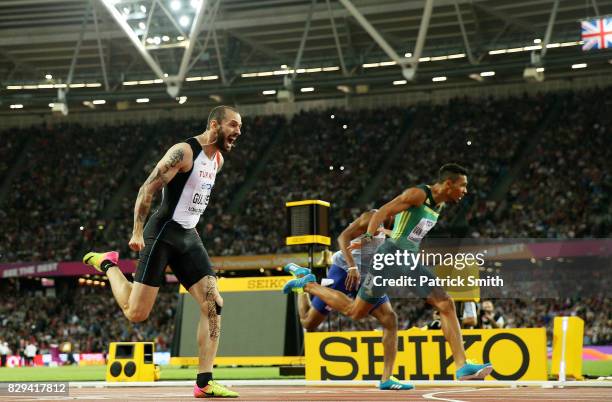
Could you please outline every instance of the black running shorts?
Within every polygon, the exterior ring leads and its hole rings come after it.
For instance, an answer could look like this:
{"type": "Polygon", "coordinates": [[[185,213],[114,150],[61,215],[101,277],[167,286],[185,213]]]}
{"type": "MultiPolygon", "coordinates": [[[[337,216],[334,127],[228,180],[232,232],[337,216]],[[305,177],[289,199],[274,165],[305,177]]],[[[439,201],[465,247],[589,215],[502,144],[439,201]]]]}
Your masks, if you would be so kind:
{"type": "Polygon", "coordinates": [[[176,221],[158,219],[154,213],[147,223],[144,230],[145,247],[140,253],[138,266],[136,272],[135,281],[154,287],[161,287],[165,268],[168,264],[179,281],[187,290],[205,276],[215,276],[211,261],[200,237],[195,228],[191,229],[184,229],[176,221]]]}

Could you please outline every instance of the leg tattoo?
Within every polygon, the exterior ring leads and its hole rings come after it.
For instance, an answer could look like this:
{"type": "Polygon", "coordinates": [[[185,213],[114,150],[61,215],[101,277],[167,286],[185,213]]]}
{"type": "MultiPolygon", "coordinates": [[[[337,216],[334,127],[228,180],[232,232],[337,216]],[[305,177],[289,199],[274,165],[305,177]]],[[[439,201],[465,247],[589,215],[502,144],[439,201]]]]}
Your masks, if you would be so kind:
{"type": "Polygon", "coordinates": [[[209,334],[211,339],[218,339],[220,334],[219,315],[217,312],[220,308],[216,301],[216,279],[210,275],[207,279],[207,286],[206,301],[208,305],[209,334]]]}

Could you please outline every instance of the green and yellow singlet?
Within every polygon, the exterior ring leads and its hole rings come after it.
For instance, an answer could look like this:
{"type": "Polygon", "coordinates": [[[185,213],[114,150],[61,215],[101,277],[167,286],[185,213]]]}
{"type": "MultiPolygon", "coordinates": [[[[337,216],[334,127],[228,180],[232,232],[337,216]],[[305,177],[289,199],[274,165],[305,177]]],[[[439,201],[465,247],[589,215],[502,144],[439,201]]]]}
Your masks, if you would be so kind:
{"type": "Polygon", "coordinates": [[[415,207],[411,207],[406,210],[399,213],[395,216],[394,226],[392,231],[391,240],[397,247],[414,252],[418,252],[422,240],[426,235],[435,225],[443,205],[436,206],[430,187],[424,184],[416,186],[426,192],[426,197],[425,201],[421,206],[415,207]]]}

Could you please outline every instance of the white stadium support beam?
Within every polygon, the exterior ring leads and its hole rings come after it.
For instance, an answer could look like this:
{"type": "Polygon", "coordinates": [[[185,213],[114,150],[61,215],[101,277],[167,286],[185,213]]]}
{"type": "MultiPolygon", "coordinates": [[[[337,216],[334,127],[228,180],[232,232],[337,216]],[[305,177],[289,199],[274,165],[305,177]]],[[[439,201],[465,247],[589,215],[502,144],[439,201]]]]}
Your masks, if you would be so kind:
{"type": "Polygon", "coordinates": [[[423,14],[416,42],[415,49],[411,58],[401,57],[380,33],[375,29],[361,12],[352,4],[350,0],[338,0],[349,12],[380,47],[387,55],[393,61],[402,68],[402,73],[406,79],[413,80],[416,74],[420,57],[422,52],[427,35],[433,7],[433,0],[426,0],[424,7],[423,14]]]}
{"type": "Polygon", "coordinates": [[[176,77],[176,81],[177,87],[175,92],[169,84],[167,89],[170,96],[174,97],[178,96],[183,82],[188,71],[188,65],[200,31],[207,3],[207,0],[200,0],[196,8],[196,12],[194,20],[192,23],[188,39],[188,45],[183,54],[178,74],[176,77]]]}
{"type": "Polygon", "coordinates": [[[559,0],[554,0],[554,1],[546,31],[544,40],[542,46],[541,57],[544,58],[547,52],[547,46],[550,42],[552,34],[553,29],[555,24],[557,13],[559,5],[559,0]]]}
{"type": "MultiPolygon", "coordinates": [[[[312,0],[310,5],[309,12],[307,16],[299,47],[293,67],[294,71],[290,80],[285,78],[285,87],[291,91],[292,83],[295,79],[297,75],[297,71],[300,67],[302,57],[306,42],[310,29],[313,14],[315,5],[317,0],[312,0]]],[[[285,77],[288,78],[288,76],[285,77]]]]}
{"type": "Polygon", "coordinates": [[[145,34],[142,39],[140,38],[128,23],[124,15],[121,14],[117,8],[121,6],[121,3],[113,0],[100,0],[115,21],[136,48],[140,55],[155,74],[157,78],[163,80],[166,84],[168,94],[175,99],[179,94],[186,74],[190,69],[189,63],[200,32],[207,4],[207,0],[201,0],[197,2],[194,15],[189,32],[185,32],[162,3],[157,0],[153,0],[153,5],[149,11],[145,30],[145,34]],[[177,30],[185,38],[186,46],[179,66],[174,70],[179,72],[175,75],[165,74],[162,68],[154,56],[145,45],[151,22],[152,15],[155,9],[155,5],[159,6],[177,30]]]}
{"type": "Polygon", "coordinates": [[[227,85],[227,81],[221,53],[218,41],[216,29],[213,26],[212,31],[213,41],[214,43],[217,60],[220,74],[223,85],[227,85]]]}
{"type": "Polygon", "coordinates": [[[191,70],[201,57],[206,51],[208,47],[209,40],[211,39],[212,33],[215,27],[215,22],[219,6],[221,0],[217,0],[215,5],[211,7],[204,25],[208,26],[207,33],[203,44],[197,43],[200,47],[200,51],[191,61],[187,68],[186,74],[191,70]]]}
{"type": "Polygon", "coordinates": [[[457,0],[455,0],[454,4],[463,40],[465,49],[469,62],[473,65],[478,64],[478,60],[474,57],[467,34],[463,20],[462,14],[457,0]]]}
{"type": "Polygon", "coordinates": [[[330,21],[334,37],[335,43],[337,50],[342,73],[344,76],[348,76],[349,73],[346,67],[342,49],[334,18],[332,11],[331,5],[330,4],[330,0],[326,0],[326,3],[330,17],[330,21]]]}
{"type": "Polygon", "coordinates": [[[418,66],[419,60],[421,58],[422,52],[427,34],[432,13],[433,5],[433,0],[426,0],[424,5],[423,14],[415,47],[411,60],[410,67],[404,67],[402,71],[403,76],[408,80],[414,80],[418,66]]]}
{"type": "MultiPolygon", "coordinates": [[[[304,15],[308,10],[303,6],[294,6],[281,9],[284,13],[271,16],[267,13],[258,13],[257,10],[247,12],[227,13],[217,20],[219,26],[226,30],[243,30],[290,24],[300,24],[304,22],[304,15]]],[[[78,32],[67,32],[57,33],[56,29],[43,28],[43,29],[32,28],[25,32],[15,30],[15,34],[8,34],[0,37],[0,47],[7,46],[25,45],[75,41],[78,36],[78,32]]],[[[387,4],[362,6],[359,11],[365,16],[370,16],[383,14],[412,12],[423,8],[423,0],[404,0],[387,4]]],[[[329,21],[329,15],[328,10],[314,11],[312,21],[329,21]]],[[[337,8],[332,11],[334,19],[342,19],[351,15],[345,8],[337,8]]],[[[109,39],[124,37],[125,33],[121,30],[110,30],[102,33],[109,39]]],[[[436,7],[451,6],[455,0],[436,0],[436,7]]],[[[473,3],[478,5],[489,0],[459,0],[460,4],[473,3]]],[[[42,0],[6,0],[19,5],[21,1],[27,2],[39,4],[42,0]]],[[[95,40],[95,32],[86,32],[84,40],[95,40]]],[[[533,0],[534,4],[549,4],[551,0],[533,0]]],[[[46,3],[52,3],[56,0],[47,0],[46,3]]]]}
{"type": "Polygon", "coordinates": [[[601,15],[599,9],[597,2],[597,0],[591,0],[593,8],[595,12],[596,16],[600,16],[601,15]]]}
{"type": "Polygon", "coordinates": [[[110,90],[109,82],[106,68],[106,64],[104,58],[104,54],[101,41],[97,14],[95,5],[92,8],[92,12],[97,39],[97,44],[100,61],[100,64],[102,72],[104,85],[106,91],[109,92],[110,90]]]}
{"type": "Polygon", "coordinates": [[[115,21],[121,28],[136,48],[144,60],[159,79],[164,79],[164,74],[161,68],[149,53],[138,37],[120,13],[115,7],[112,0],[100,0],[106,8],[115,21]]]}
{"type": "Polygon", "coordinates": [[[399,56],[398,54],[389,44],[370,23],[360,11],[354,6],[350,0],[338,0],[349,12],[389,57],[399,65],[403,67],[408,61],[404,58],[399,56]]]}
{"type": "Polygon", "coordinates": [[[63,94],[69,92],[69,86],[72,82],[77,61],[80,50],[84,37],[87,24],[87,20],[91,11],[92,3],[90,2],[87,7],[86,11],[84,15],[80,30],[79,36],[74,50],[72,59],[67,78],[66,79],[66,88],[63,94]]]}

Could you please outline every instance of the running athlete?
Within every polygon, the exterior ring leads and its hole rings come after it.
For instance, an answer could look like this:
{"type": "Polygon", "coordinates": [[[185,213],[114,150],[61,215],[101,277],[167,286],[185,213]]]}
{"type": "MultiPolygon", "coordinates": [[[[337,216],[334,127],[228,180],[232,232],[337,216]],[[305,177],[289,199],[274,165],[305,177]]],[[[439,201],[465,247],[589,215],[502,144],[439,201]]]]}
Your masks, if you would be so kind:
{"type": "MultiPolygon", "coordinates": [[[[334,282],[329,286],[353,299],[356,295],[360,282],[359,266],[361,263],[361,250],[358,246],[359,239],[367,230],[369,222],[376,210],[365,212],[348,226],[338,237],[338,242],[341,250],[336,252],[332,257],[332,263],[327,277],[334,282]]],[[[368,313],[377,319],[383,328],[383,334],[382,338],[384,353],[383,360],[384,368],[379,386],[380,390],[402,390],[413,389],[411,385],[402,383],[392,376],[394,364],[396,359],[398,338],[397,333],[397,316],[390,303],[389,299],[386,295],[375,302],[368,313]]],[[[298,297],[298,310],[302,326],[309,331],[316,329],[329,313],[331,309],[321,298],[316,296],[309,302],[308,293],[302,292],[298,297]]],[[[314,277],[308,268],[304,268],[294,264],[288,264],[284,269],[297,277],[308,276],[314,277]]],[[[371,241],[375,244],[380,246],[385,240],[385,226],[381,224],[371,241]]],[[[287,293],[291,288],[287,288],[287,293]]]]}
{"type": "Polygon", "coordinates": [[[162,281],[165,267],[169,265],[177,278],[199,304],[201,312],[197,335],[199,347],[199,369],[194,390],[194,397],[239,397],[237,393],[214,381],[212,374],[213,362],[218,348],[223,300],[217,288],[216,276],[204,245],[195,228],[207,206],[217,173],[221,170],[224,162],[222,154],[231,151],[241,133],[241,117],[237,110],[228,106],[219,106],[210,111],[206,132],[173,145],[155,167],[140,189],[135,203],[133,232],[128,247],[141,253],[133,284],[129,282],[118,267],[118,253],[113,251],[104,253],[90,252],[84,256],[83,262],[104,273],[109,279],[114,297],[127,319],[133,322],[141,322],[149,316],[162,281]],[[154,195],[161,190],[162,194],[161,206],[151,216],[145,226],[145,221],[149,213],[154,195]]]}
{"type": "MultiPolygon", "coordinates": [[[[457,203],[467,192],[467,170],[456,164],[445,164],[439,171],[438,181],[432,185],[420,185],[407,189],[400,195],[380,208],[371,218],[366,232],[362,238],[362,243],[369,245],[380,224],[390,217],[395,216],[393,235],[376,250],[376,254],[394,254],[405,250],[418,254],[421,240],[436,223],[440,212],[445,203],[457,203]]],[[[482,379],[492,372],[493,368],[490,363],[476,364],[466,361],[464,345],[454,303],[444,290],[438,287],[423,286],[416,287],[419,295],[424,298],[440,312],[442,330],[451,348],[456,368],[456,378],[460,380],[482,379]]],[[[287,289],[293,290],[302,289],[311,295],[319,297],[327,304],[336,310],[353,319],[360,319],[366,316],[371,309],[385,294],[386,288],[382,286],[373,286],[370,272],[359,290],[357,297],[353,300],[341,292],[318,285],[314,275],[292,280],[285,285],[287,289]]],[[[417,277],[424,276],[435,278],[425,266],[389,265],[379,272],[417,277]]]]}

